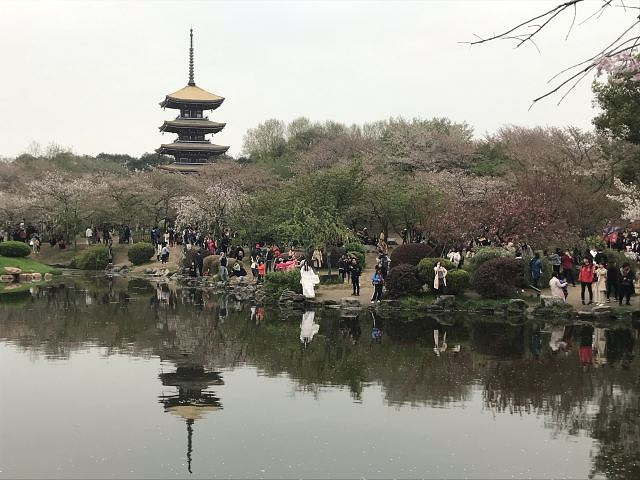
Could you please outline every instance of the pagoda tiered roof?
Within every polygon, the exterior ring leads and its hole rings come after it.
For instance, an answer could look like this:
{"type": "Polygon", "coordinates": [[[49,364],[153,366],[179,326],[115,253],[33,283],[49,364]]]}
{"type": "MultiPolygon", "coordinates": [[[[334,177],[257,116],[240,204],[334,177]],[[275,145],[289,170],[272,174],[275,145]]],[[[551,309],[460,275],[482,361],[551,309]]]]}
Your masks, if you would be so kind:
{"type": "Polygon", "coordinates": [[[196,84],[191,85],[189,84],[181,89],[166,96],[165,99],[159,104],[164,108],[181,108],[188,105],[194,105],[201,106],[206,110],[212,110],[221,105],[225,98],[212,93],[211,93],[195,85],[196,84]]]}
{"type": "Polygon", "coordinates": [[[188,152],[197,153],[206,153],[210,155],[218,155],[226,152],[229,148],[229,146],[222,146],[205,142],[197,142],[178,141],[168,144],[162,144],[156,151],[156,153],[173,155],[172,151],[179,154],[188,152]]]}
{"type": "Polygon", "coordinates": [[[203,133],[216,133],[220,131],[225,127],[226,123],[215,122],[204,119],[179,118],[169,121],[164,121],[163,125],[159,127],[160,131],[173,133],[177,133],[182,129],[191,129],[203,131],[203,133]]]}

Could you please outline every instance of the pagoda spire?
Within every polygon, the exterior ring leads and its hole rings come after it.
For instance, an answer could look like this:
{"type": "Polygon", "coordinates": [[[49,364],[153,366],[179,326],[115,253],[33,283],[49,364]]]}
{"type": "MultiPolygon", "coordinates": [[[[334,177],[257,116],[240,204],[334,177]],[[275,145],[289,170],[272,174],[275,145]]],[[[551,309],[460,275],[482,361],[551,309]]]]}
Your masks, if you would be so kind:
{"type": "Polygon", "coordinates": [[[188,85],[191,86],[195,86],[194,75],[194,62],[193,39],[193,29],[190,29],[190,38],[189,61],[189,80],[188,85]]]}

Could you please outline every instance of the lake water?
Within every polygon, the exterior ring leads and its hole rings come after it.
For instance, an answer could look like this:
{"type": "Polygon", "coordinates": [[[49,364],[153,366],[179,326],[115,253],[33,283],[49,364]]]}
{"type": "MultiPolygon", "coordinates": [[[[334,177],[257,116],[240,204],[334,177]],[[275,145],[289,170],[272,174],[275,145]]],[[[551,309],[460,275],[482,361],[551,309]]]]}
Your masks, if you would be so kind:
{"type": "Polygon", "coordinates": [[[72,277],[22,295],[0,299],[0,478],[82,478],[281,477],[348,478],[365,477],[508,478],[551,477],[640,478],[640,346],[637,326],[626,322],[607,329],[580,325],[563,328],[541,322],[512,324],[493,318],[415,316],[411,318],[371,316],[341,317],[339,311],[290,312],[239,303],[199,291],[156,286],[140,280],[72,277]],[[446,334],[446,349],[434,350],[434,330],[438,330],[438,347],[446,334]]]}

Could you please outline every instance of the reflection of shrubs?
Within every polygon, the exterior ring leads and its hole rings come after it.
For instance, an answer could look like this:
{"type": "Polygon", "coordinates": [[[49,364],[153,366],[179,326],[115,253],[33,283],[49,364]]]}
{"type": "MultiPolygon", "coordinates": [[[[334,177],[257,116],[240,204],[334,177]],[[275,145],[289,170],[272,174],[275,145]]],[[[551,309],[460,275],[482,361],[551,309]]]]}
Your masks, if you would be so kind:
{"type": "Polygon", "coordinates": [[[437,263],[440,262],[441,264],[448,272],[447,281],[449,276],[455,268],[455,265],[450,261],[443,258],[427,257],[420,260],[417,266],[418,275],[423,284],[426,284],[429,289],[432,289],[435,274],[434,269],[437,263]]]}
{"type": "Polygon", "coordinates": [[[139,265],[148,262],[155,253],[155,249],[153,245],[149,243],[145,242],[134,243],[129,249],[128,252],[128,257],[132,264],[139,265]]]}
{"type": "Polygon", "coordinates": [[[431,256],[434,248],[426,244],[418,243],[407,244],[401,245],[394,249],[391,255],[391,266],[398,266],[402,264],[417,265],[421,259],[431,256]]]}
{"type": "Polygon", "coordinates": [[[472,274],[484,263],[489,260],[495,258],[515,258],[514,252],[512,252],[503,248],[493,247],[479,247],[473,256],[466,261],[465,268],[472,274]]]}
{"type": "Polygon", "coordinates": [[[302,287],[300,283],[300,269],[296,269],[286,272],[279,271],[275,272],[270,272],[265,275],[264,284],[264,291],[266,296],[272,299],[276,299],[279,298],[283,291],[287,289],[300,294],[302,293],[302,287]]]}
{"type": "Polygon", "coordinates": [[[108,257],[108,251],[106,246],[94,246],[81,251],[72,261],[72,267],[84,270],[100,270],[105,269],[109,262],[108,257]]]}
{"type": "Polygon", "coordinates": [[[30,247],[26,243],[18,241],[8,241],[0,243],[0,256],[11,257],[28,257],[31,251],[30,247]]]}
{"type": "Polygon", "coordinates": [[[525,267],[523,261],[510,258],[493,258],[482,264],[474,274],[472,280],[472,287],[482,296],[486,298],[499,298],[508,297],[514,294],[517,288],[521,285],[525,267]]]}
{"type": "Polygon", "coordinates": [[[402,296],[421,292],[422,287],[422,283],[418,276],[417,268],[413,265],[404,263],[391,268],[385,280],[387,290],[390,296],[396,298],[402,296]]]}
{"type": "Polygon", "coordinates": [[[464,292],[468,287],[470,283],[471,275],[467,271],[460,269],[455,270],[449,270],[446,279],[447,285],[444,290],[444,294],[458,295],[464,292]]]}

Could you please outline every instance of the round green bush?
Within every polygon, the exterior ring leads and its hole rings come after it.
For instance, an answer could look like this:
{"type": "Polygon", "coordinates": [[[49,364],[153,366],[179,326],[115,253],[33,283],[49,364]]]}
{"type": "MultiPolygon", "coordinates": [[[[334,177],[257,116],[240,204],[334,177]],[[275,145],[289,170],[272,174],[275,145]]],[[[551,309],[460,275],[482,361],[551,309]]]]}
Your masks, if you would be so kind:
{"type": "Polygon", "coordinates": [[[279,271],[266,273],[264,281],[264,292],[267,297],[273,299],[278,299],[284,290],[290,290],[296,293],[302,293],[302,286],[300,283],[300,270],[296,268],[296,269],[286,272],[279,271]]]}
{"type": "Polygon", "coordinates": [[[11,257],[27,257],[31,252],[29,245],[23,242],[17,241],[8,241],[0,243],[0,256],[11,257]]]}
{"type": "Polygon", "coordinates": [[[108,259],[108,251],[106,246],[94,246],[84,250],[75,257],[72,262],[72,267],[84,270],[100,270],[105,269],[109,262],[108,259]]]}
{"type": "Polygon", "coordinates": [[[457,295],[462,294],[468,287],[470,283],[471,275],[466,270],[460,269],[454,270],[449,270],[446,278],[447,285],[444,289],[444,294],[457,295]]]}
{"type": "Polygon", "coordinates": [[[132,245],[129,249],[127,255],[132,264],[136,265],[140,265],[149,261],[155,253],[155,249],[153,245],[149,243],[145,242],[140,242],[132,245]]]}
{"type": "Polygon", "coordinates": [[[474,255],[466,261],[464,268],[473,274],[482,264],[491,259],[496,258],[514,258],[515,256],[513,252],[503,248],[486,246],[478,248],[474,255]]]}
{"type": "Polygon", "coordinates": [[[525,269],[524,261],[513,258],[493,258],[482,264],[474,274],[472,278],[471,284],[474,290],[482,296],[486,298],[502,298],[511,296],[515,294],[517,289],[521,285],[525,269]]]}
{"type": "Polygon", "coordinates": [[[357,259],[359,266],[364,269],[365,263],[365,255],[362,253],[358,251],[348,251],[347,253],[347,257],[351,257],[355,256],[357,259]]]}
{"type": "Polygon", "coordinates": [[[448,271],[447,280],[451,272],[457,267],[452,262],[447,259],[443,258],[428,257],[421,259],[417,266],[418,275],[423,284],[426,284],[429,289],[431,289],[433,285],[435,273],[434,268],[438,262],[448,271]]]}
{"type": "Polygon", "coordinates": [[[435,253],[435,248],[427,244],[417,243],[410,243],[408,244],[400,245],[391,252],[391,263],[392,267],[398,266],[402,264],[407,264],[416,266],[423,258],[430,257],[435,253]]]}
{"type": "Polygon", "coordinates": [[[418,275],[417,268],[413,265],[404,263],[391,268],[385,280],[385,284],[388,292],[391,297],[396,298],[407,295],[420,293],[422,290],[422,283],[418,275]]]}
{"type": "Polygon", "coordinates": [[[344,245],[343,247],[348,256],[351,255],[355,256],[358,260],[360,267],[364,269],[365,268],[366,256],[367,251],[365,246],[363,244],[356,242],[352,242],[344,245]]]}

